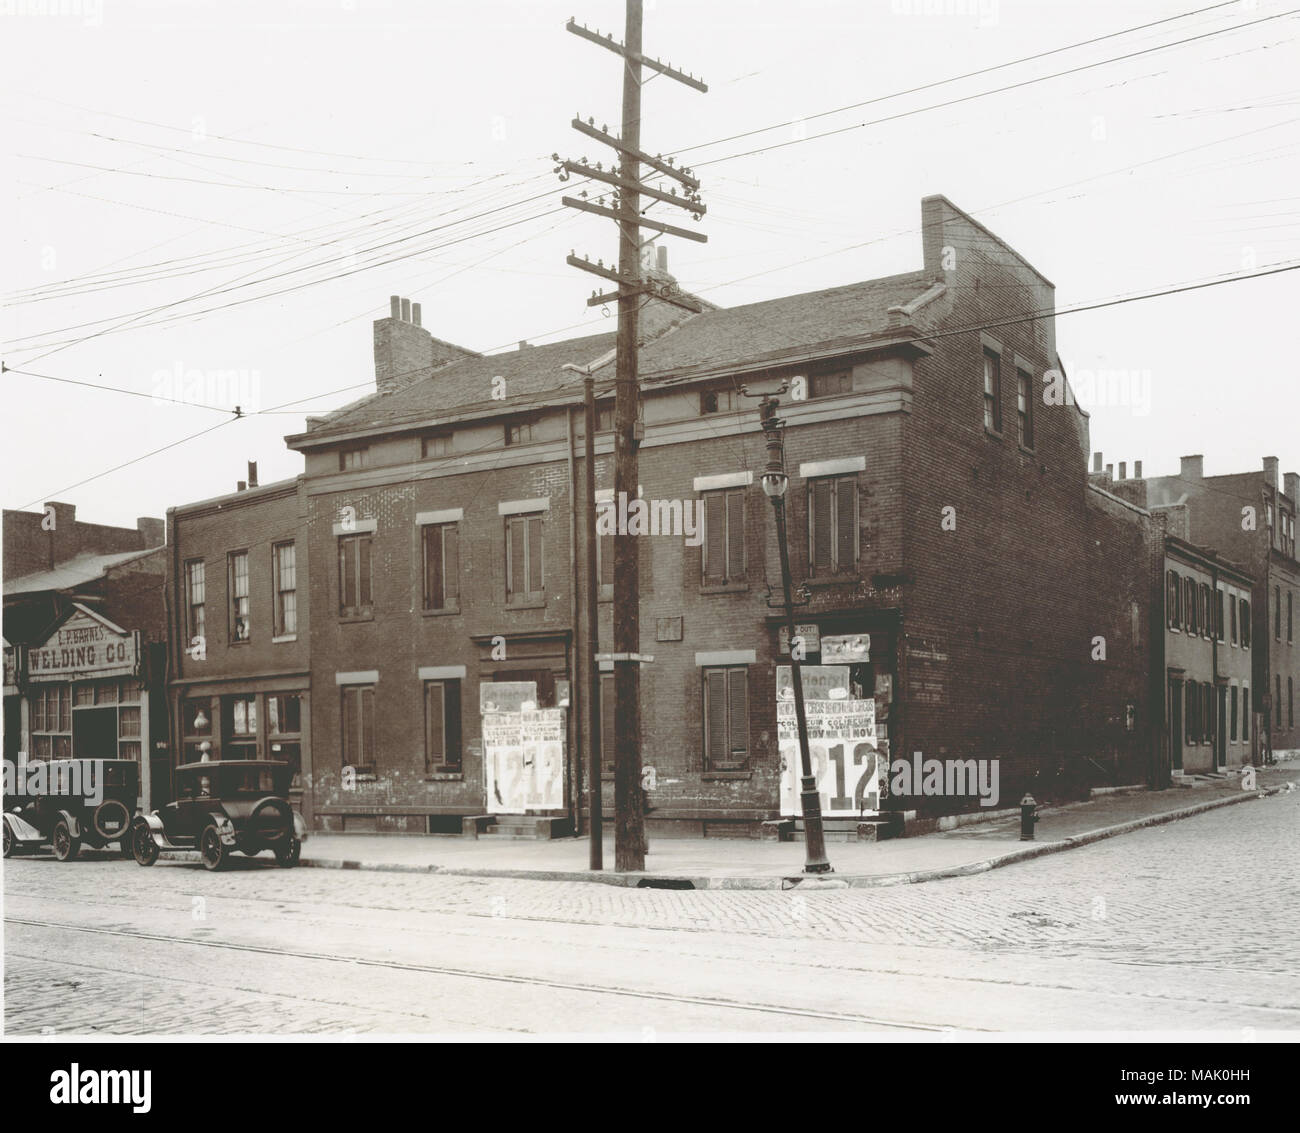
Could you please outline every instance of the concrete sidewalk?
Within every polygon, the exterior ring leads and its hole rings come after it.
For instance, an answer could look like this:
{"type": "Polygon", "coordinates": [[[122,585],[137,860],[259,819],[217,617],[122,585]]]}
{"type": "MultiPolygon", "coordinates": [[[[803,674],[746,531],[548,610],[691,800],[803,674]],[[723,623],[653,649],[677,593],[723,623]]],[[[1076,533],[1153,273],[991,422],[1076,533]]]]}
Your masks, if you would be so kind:
{"type": "MultiPolygon", "coordinates": [[[[1214,809],[1251,801],[1300,786],[1300,765],[1259,771],[1256,791],[1245,792],[1231,779],[1198,788],[1105,795],[1086,802],[1041,811],[1035,842],[1019,841],[1019,819],[1005,819],[917,837],[874,843],[830,843],[827,852],[836,872],[817,878],[803,876],[803,845],[744,839],[652,839],[645,873],[615,873],[613,835],[606,836],[604,872],[589,872],[587,838],[571,838],[545,842],[477,840],[423,835],[312,834],[304,845],[301,865],[309,867],[590,882],[617,886],[712,889],[841,888],[905,884],[976,873],[1214,809]]],[[[1250,821],[1249,809],[1241,811],[1241,821],[1250,821]]]]}

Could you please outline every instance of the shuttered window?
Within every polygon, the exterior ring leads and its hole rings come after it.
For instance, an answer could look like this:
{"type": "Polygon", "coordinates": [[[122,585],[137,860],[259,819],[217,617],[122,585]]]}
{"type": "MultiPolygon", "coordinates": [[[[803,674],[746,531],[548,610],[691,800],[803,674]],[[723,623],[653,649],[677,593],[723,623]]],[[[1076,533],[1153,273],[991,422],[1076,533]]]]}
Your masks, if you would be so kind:
{"type": "Polygon", "coordinates": [[[426,772],[446,772],[459,770],[461,766],[461,682],[457,680],[425,682],[426,772]]]}
{"type": "Polygon", "coordinates": [[[427,524],[422,530],[424,570],[423,605],[426,610],[438,610],[454,608],[458,605],[458,524],[427,524]]]}
{"type": "Polygon", "coordinates": [[[375,742],[374,685],[345,686],[342,690],[342,754],[344,767],[352,767],[359,776],[373,776],[375,772],[375,742]]]}
{"type": "Polygon", "coordinates": [[[1181,587],[1179,577],[1176,571],[1170,570],[1167,573],[1167,591],[1166,596],[1167,612],[1167,623],[1170,628],[1177,629],[1181,626],[1181,587]]]}
{"type": "Polygon", "coordinates": [[[372,582],[372,539],[369,533],[339,537],[339,616],[370,616],[373,611],[372,582]]]}
{"type": "Polygon", "coordinates": [[[809,560],[812,574],[817,575],[851,572],[856,569],[858,554],[858,499],[856,475],[815,478],[809,481],[808,490],[809,520],[809,560]]]}
{"type": "Polygon", "coordinates": [[[702,577],[705,585],[720,585],[743,582],[745,578],[745,496],[742,488],[728,490],[708,491],[703,494],[705,505],[705,536],[702,546],[702,577]]]}
{"type": "Polygon", "coordinates": [[[600,757],[603,773],[612,774],[614,770],[615,744],[615,681],[613,673],[602,673],[600,679],[599,720],[600,726],[600,757]]]}
{"type": "Polygon", "coordinates": [[[705,770],[747,770],[749,757],[748,728],[749,718],[747,682],[749,669],[745,666],[719,668],[704,668],[703,675],[705,770]]]}
{"type": "Polygon", "coordinates": [[[529,514],[510,517],[507,521],[507,598],[513,601],[538,599],[543,595],[542,515],[529,514]]]}

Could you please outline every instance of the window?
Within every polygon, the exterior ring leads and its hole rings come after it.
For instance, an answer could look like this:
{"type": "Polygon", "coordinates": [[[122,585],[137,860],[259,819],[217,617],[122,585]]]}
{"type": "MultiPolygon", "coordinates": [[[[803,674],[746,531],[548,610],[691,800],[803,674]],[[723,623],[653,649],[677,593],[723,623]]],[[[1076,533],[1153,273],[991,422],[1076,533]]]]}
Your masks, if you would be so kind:
{"type": "Polygon", "coordinates": [[[1191,634],[1196,634],[1198,630],[1197,614],[1198,610],[1198,591],[1196,581],[1189,577],[1184,580],[1184,629],[1191,634]]]}
{"type": "Polygon", "coordinates": [[[733,412],[737,406],[737,393],[734,388],[719,388],[711,390],[700,391],[700,415],[706,415],[724,412],[733,412]]]}
{"type": "Polygon", "coordinates": [[[298,693],[286,694],[271,694],[266,697],[267,720],[269,733],[269,750],[271,759],[288,763],[292,770],[291,788],[301,788],[301,698],[298,693]]]}
{"type": "Polygon", "coordinates": [[[365,446],[356,448],[340,450],[339,455],[339,470],[344,471],[365,468],[368,463],[368,450],[365,446]]]}
{"type": "Polygon", "coordinates": [[[543,598],[543,574],[542,516],[538,513],[508,517],[506,527],[506,556],[507,600],[512,601],[529,601],[543,598]]]}
{"type": "Polygon", "coordinates": [[[137,706],[121,706],[118,711],[118,758],[139,762],[141,757],[141,727],[142,723],[141,708],[137,706]]]}
{"type": "Polygon", "coordinates": [[[258,759],[258,704],[256,696],[230,696],[222,698],[224,741],[222,759],[258,759]]]}
{"type": "Polygon", "coordinates": [[[809,380],[809,397],[813,398],[840,395],[852,392],[852,371],[847,369],[830,373],[812,375],[809,380]]]}
{"type": "Polygon", "coordinates": [[[595,427],[597,432],[605,432],[612,431],[614,427],[614,421],[615,405],[611,402],[597,403],[595,427]]]}
{"type": "Polygon", "coordinates": [[[1176,571],[1170,570],[1167,573],[1167,591],[1166,595],[1167,611],[1167,622],[1169,627],[1177,631],[1181,625],[1181,587],[1179,577],[1176,571]]]}
{"type": "Polygon", "coordinates": [[[1228,601],[1230,620],[1231,645],[1239,645],[1238,616],[1238,601],[1235,595],[1230,595],[1228,601]]]}
{"type": "Polygon", "coordinates": [[[745,581],[745,496],[743,488],[704,492],[705,537],[702,543],[702,577],[704,585],[720,585],[745,581]]]}
{"type": "Polygon", "coordinates": [[[195,637],[206,637],[205,612],[205,563],[201,560],[192,560],[185,564],[187,623],[188,632],[191,643],[195,637]]]}
{"type": "Polygon", "coordinates": [[[1282,707],[1282,699],[1281,676],[1279,674],[1275,676],[1275,700],[1276,708],[1275,712],[1276,726],[1280,728],[1283,720],[1282,707]]]}
{"type": "Polygon", "coordinates": [[[1000,379],[1000,357],[994,352],[985,348],[983,355],[984,423],[986,429],[1000,433],[1002,428],[1002,413],[1000,379]]]}
{"type": "Polygon", "coordinates": [[[530,443],[533,439],[533,423],[530,419],[508,422],[504,425],[504,443],[508,446],[530,443]]]}
{"type": "Polygon", "coordinates": [[[277,636],[295,634],[297,629],[296,616],[296,545],[292,542],[273,544],[274,632],[277,636]]]}
{"type": "Polygon", "coordinates": [[[1214,627],[1212,636],[1219,642],[1225,641],[1225,594],[1223,588],[1216,588],[1214,595],[1214,627]]]}
{"type": "Polygon", "coordinates": [[[603,774],[613,774],[615,761],[615,682],[614,673],[600,673],[599,721],[600,725],[600,756],[603,774]]]}
{"type": "Polygon", "coordinates": [[[374,777],[375,771],[375,746],[374,685],[369,685],[345,686],[342,690],[342,754],[343,766],[353,768],[358,776],[374,777]]]}
{"type": "Polygon", "coordinates": [[[426,753],[425,760],[427,773],[459,771],[461,766],[460,680],[426,681],[424,688],[426,753]]]}
{"type": "Polygon", "coordinates": [[[458,525],[454,523],[425,525],[422,529],[423,561],[423,605],[425,610],[445,610],[457,608],[459,592],[458,587],[459,572],[458,557],[458,525]]]}
{"type": "Polygon", "coordinates": [[[1251,644],[1250,602],[1246,599],[1240,599],[1240,619],[1241,641],[1243,648],[1250,648],[1251,644]]]}
{"type": "Polygon", "coordinates": [[[1019,444],[1027,448],[1033,448],[1034,438],[1032,379],[1030,373],[1021,369],[1017,369],[1017,403],[1019,444]]]}
{"type": "Polygon", "coordinates": [[[228,557],[230,632],[229,640],[233,643],[250,640],[248,555],[246,551],[231,553],[228,557]]]}
{"type": "Polygon", "coordinates": [[[1288,724],[1290,728],[1294,728],[1294,694],[1293,677],[1288,676],[1287,681],[1288,724]]]}
{"type": "Polygon", "coordinates": [[[210,743],[214,734],[212,701],[208,698],[184,700],[181,705],[183,741],[182,746],[182,763],[200,762],[204,754],[200,746],[205,741],[210,743]]]}
{"type": "Polygon", "coordinates": [[[1251,713],[1251,705],[1248,685],[1243,685],[1241,697],[1241,739],[1243,743],[1249,742],[1251,713]]]}
{"type": "Polygon", "coordinates": [[[372,536],[368,533],[339,536],[339,615],[346,617],[367,617],[373,615],[372,574],[372,536]]]}
{"type": "Polygon", "coordinates": [[[1214,744],[1215,728],[1215,693],[1214,686],[1208,682],[1202,685],[1201,705],[1202,711],[1202,735],[1205,742],[1209,744],[1214,744]]]}
{"type": "Polygon", "coordinates": [[[440,431],[426,435],[422,438],[421,445],[422,459],[428,459],[447,456],[452,452],[452,431],[440,431]]]}
{"type": "Polygon", "coordinates": [[[850,572],[855,569],[858,555],[857,479],[855,475],[811,479],[808,484],[809,530],[809,553],[810,573],[816,575],[850,572]]]}
{"type": "Polygon", "coordinates": [[[1238,736],[1238,716],[1239,708],[1238,699],[1239,691],[1235,684],[1230,691],[1230,731],[1229,738],[1231,742],[1237,742],[1238,736]]]}
{"type": "Polygon", "coordinates": [[[72,704],[72,687],[67,684],[55,684],[37,687],[30,696],[32,717],[31,721],[32,759],[42,760],[71,758],[72,704]]]}
{"type": "Polygon", "coordinates": [[[1280,586],[1275,586],[1274,601],[1275,640],[1281,641],[1281,597],[1280,586]]]}
{"type": "Polygon", "coordinates": [[[704,697],[705,768],[712,771],[745,770],[749,759],[748,739],[748,694],[747,689],[748,667],[705,668],[703,673],[704,697]]]}
{"type": "Polygon", "coordinates": [[[1288,591],[1287,598],[1287,640],[1288,644],[1293,643],[1294,639],[1293,634],[1293,602],[1294,596],[1293,592],[1288,591]]]}
{"type": "Polygon", "coordinates": [[[1200,587],[1200,606],[1199,610],[1200,624],[1200,630],[1203,636],[1210,638],[1214,637],[1212,595],[1211,588],[1208,583],[1202,583],[1200,587]]]}

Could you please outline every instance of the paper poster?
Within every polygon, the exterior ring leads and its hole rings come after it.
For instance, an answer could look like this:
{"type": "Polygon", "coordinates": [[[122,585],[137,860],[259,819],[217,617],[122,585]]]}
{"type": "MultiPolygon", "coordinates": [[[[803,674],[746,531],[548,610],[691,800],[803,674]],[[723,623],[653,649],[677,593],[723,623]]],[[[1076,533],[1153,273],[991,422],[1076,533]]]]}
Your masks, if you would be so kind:
{"type": "MultiPolygon", "coordinates": [[[[527,811],[564,809],[565,715],[563,708],[533,709],[523,711],[485,711],[482,720],[487,808],[490,813],[523,813],[527,811]]],[[[516,701],[502,698],[501,702],[533,703],[532,696],[521,695],[516,701]]],[[[495,684],[484,688],[518,688],[514,685],[495,684]]],[[[490,703],[485,694],[483,704],[490,703]]]]}
{"type": "MultiPolygon", "coordinates": [[[[804,700],[812,773],[820,794],[823,816],[856,816],[876,813],[880,806],[881,755],[877,738],[874,699],[804,700]]],[[[781,815],[798,816],[801,812],[800,800],[801,756],[793,699],[777,699],[777,731],[782,764],[781,787],[781,815]]]]}

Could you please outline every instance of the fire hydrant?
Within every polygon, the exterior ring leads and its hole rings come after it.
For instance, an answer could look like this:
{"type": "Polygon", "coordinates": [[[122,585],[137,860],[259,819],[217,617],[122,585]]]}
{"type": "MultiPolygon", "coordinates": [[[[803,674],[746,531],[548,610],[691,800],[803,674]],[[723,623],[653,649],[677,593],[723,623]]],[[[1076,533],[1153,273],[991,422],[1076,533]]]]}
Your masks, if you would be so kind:
{"type": "Polygon", "coordinates": [[[1034,840],[1034,824],[1040,819],[1036,812],[1036,802],[1031,794],[1026,793],[1020,804],[1021,814],[1021,826],[1020,841],[1034,840]]]}

